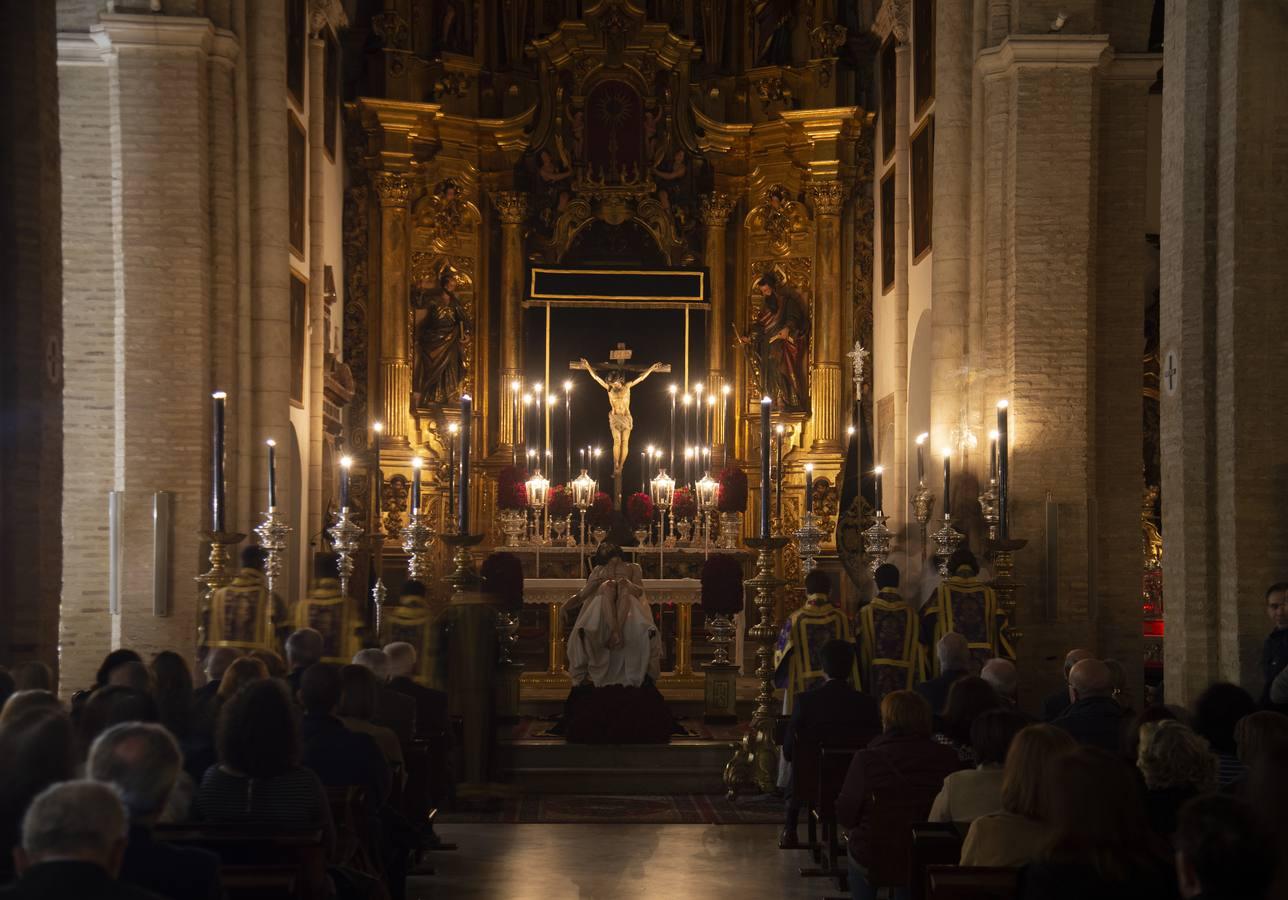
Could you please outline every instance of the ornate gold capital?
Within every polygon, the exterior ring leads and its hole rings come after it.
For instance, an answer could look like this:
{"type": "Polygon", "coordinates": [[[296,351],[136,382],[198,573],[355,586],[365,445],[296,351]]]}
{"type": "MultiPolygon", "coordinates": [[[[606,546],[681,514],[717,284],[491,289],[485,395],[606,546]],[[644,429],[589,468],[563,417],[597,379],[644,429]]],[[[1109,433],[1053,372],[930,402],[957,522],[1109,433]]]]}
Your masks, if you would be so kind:
{"type": "Polygon", "coordinates": [[[727,224],[737,201],[728,194],[720,191],[714,191],[708,194],[701,195],[699,202],[699,214],[704,225],[711,226],[723,226],[727,224]]]}
{"type": "Polygon", "coordinates": [[[809,182],[806,186],[806,192],[816,215],[839,215],[846,198],[846,190],[839,180],[835,180],[809,182]]]}
{"type": "Polygon", "coordinates": [[[378,173],[373,180],[374,186],[383,206],[404,206],[408,204],[411,192],[411,180],[404,176],[396,173],[378,173]]]}
{"type": "Polygon", "coordinates": [[[491,193],[491,199],[500,216],[502,224],[511,225],[517,225],[522,223],[527,214],[528,198],[525,193],[514,191],[496,191],[491,193]]]}

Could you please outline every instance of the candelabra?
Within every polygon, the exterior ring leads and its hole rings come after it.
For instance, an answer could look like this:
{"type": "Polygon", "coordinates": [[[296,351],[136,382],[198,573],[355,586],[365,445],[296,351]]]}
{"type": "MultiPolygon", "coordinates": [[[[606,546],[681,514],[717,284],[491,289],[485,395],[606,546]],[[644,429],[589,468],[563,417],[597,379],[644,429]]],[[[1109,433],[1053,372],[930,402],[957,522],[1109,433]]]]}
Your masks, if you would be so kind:
{"type": "Polygon", "coordinates": [[[201,532],[202,540],[210,543],[209,560],[211,569],[193,579],[203,587],[200,596],[200,613],[198,623],[198,646],[204,646],[206,642],[210,607],[215,591],[231,582],[233,576],[229,568],[232,556],[230,548],[245,540],[246,534],[218,531],[220,532],[201,532]]]}
{"type": "Polygon", "coordinates": [[[915,520],[919,523],[921,540],[921,554],[924,562],[926,554],[928,530],[928,525],[931,518],[936,497],[929,491],[924,482],[919,482],[918,489],[911,499],[915,520]]]}
{"type": "Polygon", "coordinates": [[[756,577],[745,581],[746,585],[754,589],[759,617],[758,623],[749,630],[748,636],[758,643],[756,654],[758,665],[756,673],[761,683],[750,727],[724,769],[723,778],[729,798],[733,798],[741,787],[754,785],[763,793],[770,793],[776,785],[777,748],[773,739],[774,720],[773,646],[778,633],[773,620],[774,594],[785,582],[774,575],[776,554],[789,541],[784,537],[745,539],[747,546],[758,552],[756,577]]]}
{"type": "Polygon", "coordinates": [[[798,555],[801,559],[803,576],[808,574],[817,566],[815,558],[819,554],[822,532],[816,525],[813,510],[804,513],[801,526],[793,533],[797,540],[798,555]]]}
{"type": "Polygon", "coordinates": [[[950,513],[945,513],[943,518],[942,527],[933,533],[931,537],[935,544],[936,554],[940,560],[938,569],[941,576],[949,576],[948,559],[960,544],[965,535],[953,528],[950,513]]]}
{"type": "Polygon", "coordinates": [[[363,529],[354,521],[350,507],[344,506],[337,511],[335,521],[330,530],[333,547],[338,557],[341,592],[347,598],[349,584],[354,568],[354,555],[358,548],[363,529]]]}
{"type": "Polygon", "coordinates": [[[453,571],[444,579],[453,589],[452,601],[457,602],[467,590],[478,585],[479,577],[475,569],[473,558],[469,548],[482,542],[484,534],[468,534],[452,533],[442,535],[441,539],[445,544],[456,547],[452,557],[453,571]]]}
{"type": "Polygon", "coordinates": [[[979,495],[978,501],[981,509],[982,516],[988,528],[988,534],[990,541],[997,541],[999,536],[999,508],[998,480],[995,476],[990,478],[988,489],[979,495]]]}
{"type": "Polygon", "coordinates": [[[1014,648],[1023,635],[1016,625],[1017,594],[1022,585],[1014,576],[1014,552],[1026,546],[1028,540],[1007,538],[990,541],[988,552],[993,564],[994,576],[991,585],[996,593],[999,607],[1006,613],[1008,623],[1005,636],[1014,648]]]}
{"type": "MultiPolygon", "coordinates": [[[[869,567],[873,572],[886,561],[891,546],[892,534],[886,526],[889,517],[885,515],[882,511],[878,510],[875,514],[875,523],[863,532],[864,548],[869,558],[869,567]]],[[[923,525],[923,535],[925,526],[923,525]]]]}
{"type": "Polygon", "coordinates": [[[263,515],[263,521],[253,529],[265,554],[265,578],[270,597],[274,594],[277,580],[282,568],[282,557],[287,548],[287,537],[292,530],[278,511],[277,506],[270,506],[263,515]]]}
{"type": "Polygon", "coordinates": [[[431,569],[429,547],[435,536],[433,528],[428,524],[426,515],[418,507],[410,513],[408,523],[401,530],[402,548],[408,555],[408,571],[410,579],[424,582],[431,577],[431,569]]]}

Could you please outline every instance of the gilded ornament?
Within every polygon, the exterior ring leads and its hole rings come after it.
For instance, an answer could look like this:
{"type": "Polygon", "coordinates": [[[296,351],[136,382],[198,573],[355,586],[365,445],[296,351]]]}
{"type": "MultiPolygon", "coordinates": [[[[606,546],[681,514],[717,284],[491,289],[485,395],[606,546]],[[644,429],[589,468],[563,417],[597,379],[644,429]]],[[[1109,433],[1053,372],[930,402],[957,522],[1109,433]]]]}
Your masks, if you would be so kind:
{"type": "Polygon", "coordinates": [[[378,173],[374,176],[373,183],[382,206],[404,206],[408,203],[411,192],[411,182],[406,176],[396,173],[378,173]]]}
{"type": "Polygon", "coordinates": [[[703,194],[699,199],[699,215],[704,225],[713,226],[726,226],[736,204],[736,199],[726,193],[718,191],[714,191],[708,194],[703,194]]]}
{"type": "Polygon", "coordinates": [[[811,53],[815,59],[836,57],[839,49],[846,43],[848,32],[846,26],[834,23],[825,22],[810,31],[811,53]]]}
{"type": "Polygon", "coordinates": [[[527,215],[528,205],[528,194],[515,191],[496,191],[491,193],[491,199],[504,225],[517,225],[522,224],[527,215]]]}
{"type": "Polygon", "coordinates": [[[846,190],[839,180],[828,180],[826,181],[812,181],[806,185],[806,193],[817,215],[839,215],[846,199],[846,190]]]}
{"type": "Polygon", "coordinates": [[[768,240],[770,250],[781,257],[791,251],[792,237],[806,233],[808,218],[804,205],[797,201],[785,187],[774,183],[763,192],[760,204],[749,212],[744,223],[751,228],[762,231],[768,240]]]}

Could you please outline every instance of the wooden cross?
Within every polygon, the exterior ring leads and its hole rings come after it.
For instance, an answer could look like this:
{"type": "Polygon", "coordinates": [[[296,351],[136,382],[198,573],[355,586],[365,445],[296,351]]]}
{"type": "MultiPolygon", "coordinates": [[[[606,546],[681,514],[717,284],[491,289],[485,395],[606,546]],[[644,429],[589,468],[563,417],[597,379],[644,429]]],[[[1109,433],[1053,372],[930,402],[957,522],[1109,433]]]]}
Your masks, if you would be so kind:
{"type": "MultiPolygon", "coordinates": [[[[628,363],[634,353],[622,342],[618,342],[616,346],[609,354],[609,361],[597,364],[597,368],[607,369],[613,371],[642,373],[651,367],[628,363]]],[[[569,370],[581,371],[587,368],[578,360],[569,363],[569,370]]],[[[670,364],[662,364],[654,370],[668,373],[672,370],[670,364]]]]}

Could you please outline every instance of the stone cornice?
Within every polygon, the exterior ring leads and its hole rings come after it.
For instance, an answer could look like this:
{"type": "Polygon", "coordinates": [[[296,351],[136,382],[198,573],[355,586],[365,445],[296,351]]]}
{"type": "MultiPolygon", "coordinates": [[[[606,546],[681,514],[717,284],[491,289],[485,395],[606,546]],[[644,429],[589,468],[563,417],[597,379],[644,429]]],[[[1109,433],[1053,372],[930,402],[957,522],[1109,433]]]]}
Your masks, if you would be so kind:
{"type": "Polygon", "coordinates": [[[103,66],[107,63],[103,47],[87,32],[62,32],[57,35],[58,65],[95,66],[103,66]]]}
{"type": "Polygon", "coordinates": [[[976,70],[984,77],[1000,74],[1018,66],[1074,67],[1093,68],[1100,66],[1107,54],[1112,54],[1107,35],[1070,35],[1049,34],[1045,35],[1010,35],[1000,45],[981,51],[976,60],[976,70]]]}
{"type": "Polygon", "coordinates": [[[130,49],[168,51],[188,48],[211,53],[215,40],[215,28],[209,19],[202,17],[186,17],[159,15],[136,15],[103,13],[89,31],[91,36],[106,53],[126,47],[130,49]]]}
{"type": "Polygon", "coordinates": [[[1111,50],[1103,67],[1103,76],[1106,80],[1125,81],[1142,81],[1153,83],[1158,75],[1158,70],[1163,66],[1163,56],[1162,52],[1150,53],[1118,53],[1111,50]]]}

